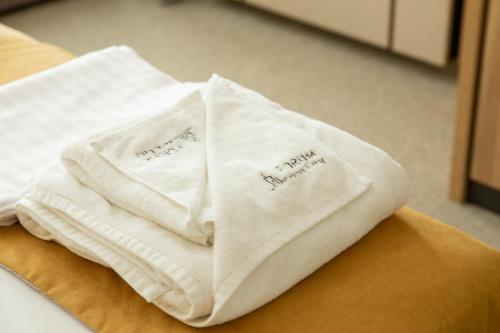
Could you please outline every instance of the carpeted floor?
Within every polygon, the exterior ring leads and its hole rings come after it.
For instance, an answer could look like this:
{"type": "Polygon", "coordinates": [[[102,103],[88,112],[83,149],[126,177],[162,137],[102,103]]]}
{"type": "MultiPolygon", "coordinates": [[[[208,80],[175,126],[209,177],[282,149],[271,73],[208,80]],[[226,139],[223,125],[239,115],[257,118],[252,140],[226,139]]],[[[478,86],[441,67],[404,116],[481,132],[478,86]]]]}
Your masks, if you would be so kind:
{"type": "Polygon", "coordinates": [[[447,199],[456,92],[456,78],[454,68],[438,69],[328,33],[228,0],[195,0],[173,1],[147,0],[62,0],[48,2],[0,15],[1,22],[42,40],[58,45],[77,54],[117,44],[129,44],[153,64],[181,80],[206,80],[213,71],[256,90],[290,108],[342,128],[384,149],[404,165],[413,181],[413,193],[409,205],[460,229],[500,249],[500,216],[475,206],[452,203],[447,199]]]}

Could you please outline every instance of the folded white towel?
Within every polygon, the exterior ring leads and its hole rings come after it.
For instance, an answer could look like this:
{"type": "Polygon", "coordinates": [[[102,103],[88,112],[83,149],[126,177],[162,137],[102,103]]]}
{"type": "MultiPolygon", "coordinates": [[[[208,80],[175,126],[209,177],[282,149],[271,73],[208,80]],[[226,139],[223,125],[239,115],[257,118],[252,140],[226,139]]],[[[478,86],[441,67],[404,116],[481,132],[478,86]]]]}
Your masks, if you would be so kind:
{"type": "Polygon", "coordinates": [[[25,191],[32,176],[56,162],[62,148],[70,142],[110,126],[115,123],[142,114],[144,110],[154,111],[168,103],[170,97],[185,93],[181,89],[194,89],[192,84],[179,84],[176,80],[154,68],[142,59],[130,48],[121,46],[110,48],[88,54],[50,69],[0,87],[0,225],[8,225],[15,221],[14,204],[25,191]]]}
{"type": "Polygon", "coordinates": [[[97,136],[66,151],[67,164],[75,163],[69,170],[87,181],[81,182],[61,166],[55,166],[39,179],[17,206],[20,222],[37,237],[56,240],[78,254],[114,269],[144,298],[189,325],[208,326],[236,318],[272,300],[355,242],[407,200],[408,190],[407,178],[404,170],[384,152],[336,128],[289,111],[253,92],[214,75],[200,91],[195,91],[157,115],[97,136]],[[204,231],[205,223],[213,228],[214,246],[203,246],[178,235],[186,236],[192,230],[204,231]],[[162,203],[182,220],[176,221],[147,210],[160,208],[162,203]],[[115,192],[103,187],[107,172],[116,179],[108,182],[115,192]],[[89,170],[94,162],[105,165],[99,173],[89,170]],[[178,146],[174,151],[168,148],[178,140],[178,146]],[[93,162],[87,162],[83,156],[92,156],[93,162]],[[106,200],[109,195],[118,206],[106,200]],[[121,183],[124,194],[117,194],[121,183]],[[131,202],[135,190],[137,202],[131,202]],[[87,150],[80,156],[79,149],[87,150]],[[155,224],[147,218],[157,219],[155,224]]]}
{"type": "Polygon", "coordinates": [[[141,121],[95,135],[91,138],[70,146],[63,151],[63,160],[69,171],[83,183],[100,193],[108,200],[120,207],[152,221],[190,240],[205,245],[212,244],[213,228],[212,218],[204,207],[209,201],[209,194],[206,190],[205,119],[205,109],[198,91],[196,97],[192,96],[167,111],[141,121]]]}

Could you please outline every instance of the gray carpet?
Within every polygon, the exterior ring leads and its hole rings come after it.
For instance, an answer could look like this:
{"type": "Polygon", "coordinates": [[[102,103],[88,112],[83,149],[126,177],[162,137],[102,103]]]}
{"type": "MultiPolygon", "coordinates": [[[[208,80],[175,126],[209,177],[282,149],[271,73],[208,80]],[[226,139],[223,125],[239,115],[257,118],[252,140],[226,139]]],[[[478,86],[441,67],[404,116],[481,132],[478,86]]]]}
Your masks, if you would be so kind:
{"type": "Polygon", "coordinates": [[[450,202],[447,198],[456,94],[456,79],[454,67],[438,69],[398,56],[231,1],[186,0],[182,1],[136,0],[61,0],[48,2],[1,15],[0,21],[44,41],[58,45],[76,54],[80,54],[115,44],[126,44],[134,48],[151,63],[181,80],[205,80],[215,72],[256,90],[290,108],[340,127],[385,150],[404,165],[412,180],[413,192],[409,205],[460,229],[500,249],[500,216],[472,205],[462,205],[450,202]]]}

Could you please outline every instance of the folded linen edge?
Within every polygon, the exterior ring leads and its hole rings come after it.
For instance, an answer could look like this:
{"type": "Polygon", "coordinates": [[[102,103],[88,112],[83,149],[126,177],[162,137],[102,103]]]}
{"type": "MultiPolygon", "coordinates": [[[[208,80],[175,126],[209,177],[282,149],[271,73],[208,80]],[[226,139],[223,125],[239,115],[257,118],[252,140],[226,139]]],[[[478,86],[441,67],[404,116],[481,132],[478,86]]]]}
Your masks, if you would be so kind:
{"type": "MultiPolygon", "coordinates": [[[[21,224],[30,232],[40,238],[48,240],[55,240],[75,253],[89,260],[108,266],[107,262],[112,264],[118,261],[112,256],[120,256],[122,260],[129,260],[141,268],[141,263],[121,255],[122,251],[110,250],[81,230],[67,234],[55,231],[51,224],[58,224],[58,231],[67,230],[67,223],[60,221],[61,215],[43,206],[53,207],[71,220],[73,218],[83,222],[88,227],[88,231],[95,231],[112,238],[124,246],[128,242],[141,249],[133,252],[143,254],[143,261],[170,268],[167,276],[173,280],[168,282],[152,267],[158,280],[169,285],[175,283],[185,292],[191,306],[191,311],[184,313],[174,306],[166,307],[164,302],[154,301],[163,294],[170,292],[162,285],[154,280],[155,287],[149,285],[144,281],[134,281],[132,274],[120,271],[119,265],[113,265],[113,269],[120,275],[140,294],[149,302],[153,303],[166,312],[189,325],[201,327],[220,323],[210,321],[215,317],[246,278],[267,258],[271,256],[286,244],[318,223],[322,222],[332,214],[330,205],[326,204],[314,211],[307,219],[306,223],[300,219],[295,220],[286,228],[275,234],[260,244],[226,276],[213,293],[219,295],[218,300],[211,309],[203,308],[197,309],[192,306],[203,304],[207,305],[212,303],[192,276],[177,263],[165,263],[165,258],[146,245],[100,222],[97,217],[67,199],[40,189],[35,189],[29,195],[18,202],[17,209],[21,224]],[[105,262],[96,257],[88,256],[92,252],[99,252],[99,257],[107,258],[105,262]],[[196,313],[205,313],[209,309],[209,315],[197,317],[196,313]],[[79,251],[78,247],[83,243],[89,245],[79,251]],[[146,259],[147,255],[155,259],[146,259]],[[184,321],[183,317],[192,318],[184,321]]],[[[360,175],[360,186],[355,197],[343,203],[337,210],[354,201],[368,189],[371,184],[371,179],[360,175]]]]}
{"type": "Polygon", "coordinates": [[[288,227],[281,230],[270,237],[255,247],[255,251],[252,252],[233,269],[222,281],[214,292],[216,294],[220,293],[224,296],[221,301],[217,303],[213,311],[214,315],[224,306],[233,293],[250,274],[254,270],[267,258],[271,256],[287,244],[291,242],[296,238],[316,225],[323,222],[331,215],[357,199],[368,190],[372,183],[371,179],[359,174],[356,170],[356,173],[359,177],[359,183],[354,196],[350,199],[337,206],[333,213],[330,202],[327,203],[315,209],[312,214],[308,215],[306,218],[296,219],[290,223],[288,227]]]}
{"type": "MultiPolygon", "coordinates": [[[[147,245],[127,235],[100,222],[98,218],[89,212],[64,198],[37,188],[25,198],[21,199],[17,205],[20,223],[31,233],[40,238],[48,240],[54,240],[79,255],[87,259],[109,267],[108,263],[117,264],[112,267],[120,275],[140,294],[149,302],[157,304],[154,300],[164,294],[178,289],[172,286],[172,282],[176,284],[185,292],[187,297],[192,300],[191,305],[210,304],[207,296],[188,272],[179,265],[158,254],[147,245]],[[166,284],[169,289],[154,280],[150,280],[156,287],[147,286],[144,280],[134,281],[132,273],[120,271],[121,266],[118,261],[118,257],[122,260],[130,261],[135,265],[142,268],[143,264],[127,256],[122,256],[128,251],[120,251],[110,246],[111,250],[101,244],[104,235],[111,238],[118,244],[125,247],[130,246],[137,250],[133,252],[142,256],[143,262],[152,263],[159,267],[165,267],[171,281],[166,280],[154,267],[146,268],[145,272],[154,273],[158,281],[166,284]],[[81,221],[87,226],[87,230],[82,230],[72,224],[70,226],[77,230],[73,232],[58,214],[62,214],[67,216],[66,222],[75,219],[81,221]],[[95,231],[95,236],[100,240],[95,240],[88,236],[85,231],[95,231]],[[97,252],[105,261],[87,254],[97,252]],[[46,206],[52,207],[62,213],[57,213],[44,207],[46,206]],[[55,232],[52,224],[57,225],[57,229],[67,233],[55,232]],[[82,242],[88,245],[82,247],[82,242]]],[[[193,308],[187,313],[180,313],[175,307],[171,307],[167,312],[177,317],[191,317],[208,310],[205,308],[193,308]]]]}
{"type": "Polygon", "coordinates": [[[17,222],[16,210],[15,205],[16,207],[16,201],[18,201],[20,197],[21,196],[10,196],[6,198],[5,199],[5,200],[0,201],[0,227],[8,226],[12,225],[17,222]]]}

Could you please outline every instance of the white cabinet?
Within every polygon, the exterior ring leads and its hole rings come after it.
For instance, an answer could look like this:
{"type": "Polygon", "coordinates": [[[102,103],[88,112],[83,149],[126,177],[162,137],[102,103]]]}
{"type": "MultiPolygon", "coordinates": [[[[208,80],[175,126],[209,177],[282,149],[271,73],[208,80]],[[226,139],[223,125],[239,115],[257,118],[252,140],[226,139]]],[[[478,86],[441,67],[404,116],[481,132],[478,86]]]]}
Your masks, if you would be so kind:
{"type": "Polygon", "coordinates": [[[245,0],[246,3],[314,25],[397,53],[439,66],[446,65],[450,58],[450,49],[455,8],[455,3],[460,0],[300,0],[245,0]]]}
{"type": "Polygon", "coordinates": [[[325,29],[340,33],[359,40],[385,48],[389,47],[389,37],[391,6],[391,0],[310,0],[306,1],[302,0],[246,0],[247,3],[315,25],[325,29]]]}
{"type": "Polygon", "coordinates": [[[454,6],[455,0],[395,0],[394,7],[393,40],[391,49],[395,52],[420,60],[426,61],[439,66],[443,66],[448,62],[451,43],[451,36],[453,21],[454,6]]]}

